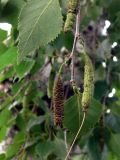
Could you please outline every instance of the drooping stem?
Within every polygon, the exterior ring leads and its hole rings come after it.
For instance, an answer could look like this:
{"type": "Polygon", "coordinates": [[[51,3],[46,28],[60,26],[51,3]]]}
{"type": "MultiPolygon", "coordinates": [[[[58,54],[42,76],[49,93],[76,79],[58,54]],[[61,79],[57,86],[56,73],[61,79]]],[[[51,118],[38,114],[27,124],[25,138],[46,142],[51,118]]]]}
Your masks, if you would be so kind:
{"type": "Polygon", "coordinates": [[[79,135],[85,121],[86,115],[85,111],[84,113],[82,122],[80,126],[74,139],[71,145],[67,154],[65,158],[65,160],[67,160],[72,149],[79,135]]]}
{"type": "Polygon", "coordinates": [[[67,130],[65,130],[64,133],[64,140],[67,153],[68,152],[68,148],[67,141],[67,130]]]}

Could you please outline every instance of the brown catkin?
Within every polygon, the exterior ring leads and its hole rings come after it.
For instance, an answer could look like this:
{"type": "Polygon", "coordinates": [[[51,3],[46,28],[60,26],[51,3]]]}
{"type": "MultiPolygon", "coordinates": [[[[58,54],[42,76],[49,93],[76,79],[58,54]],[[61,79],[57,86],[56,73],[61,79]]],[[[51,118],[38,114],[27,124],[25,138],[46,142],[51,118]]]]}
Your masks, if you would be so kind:
{"type": "Polygon", "coordinates": [[[54,85],[53,92],[53,102],[54,116],[54,124],[58,126],[62,127],[64,112],[64,90],[62,80],[60,75],[58,74],[57,74],[54,85]]]}

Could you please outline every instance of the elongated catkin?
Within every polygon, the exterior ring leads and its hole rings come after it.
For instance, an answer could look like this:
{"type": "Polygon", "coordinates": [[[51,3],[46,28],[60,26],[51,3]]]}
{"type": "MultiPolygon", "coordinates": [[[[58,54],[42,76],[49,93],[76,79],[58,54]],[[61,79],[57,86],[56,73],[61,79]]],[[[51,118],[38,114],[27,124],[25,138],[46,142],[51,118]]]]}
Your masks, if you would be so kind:
{"type": "Polygon", "coordinates": [[[57,73],[56,79],[54,84],[53,95],[53,102],[54,116],[54,124],[58,126],[62,127],[64,112],[64,90],[62,80],[60,75],[58,74],[57,73]]]}
{"type": "Polygon", "coordinates": [[[94,80],[94,70],[93,65],[90,58],[89,57],[85,52],[84,56],[85,54],[85,60],[84,75],[84,91],[82,97],[82,103],[83,111],[87,111],[88,108],[90,104],[93,94],[94,80]]]}
{"type": "Polygon", "coordinates": [[[72,29],[75,21],[77,10],[79,0],[69,0],[68,7],[67,17],[65,22],[64,29],[65,32],[73,30],[72,29]]]}

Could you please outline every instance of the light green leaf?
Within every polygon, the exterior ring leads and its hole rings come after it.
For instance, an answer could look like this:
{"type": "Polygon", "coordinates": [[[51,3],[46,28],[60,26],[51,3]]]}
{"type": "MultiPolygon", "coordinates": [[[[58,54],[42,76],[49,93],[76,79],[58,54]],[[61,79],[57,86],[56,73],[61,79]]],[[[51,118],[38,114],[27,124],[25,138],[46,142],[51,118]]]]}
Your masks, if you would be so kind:
{"type": "Polygon", "coordinates": [[[20,61],[27,55],[31,53],[40,46],[41,46],[45,45],[53,40],[57,37],[60,32],[62,28],[62,17],[58,0],[30,0],[24,7],[20,15],[19,24],[19,48],[18,61],[20,61]]]}
{"type": "MultiPolygon", "coordinates": [[[[71,97],[65,104],[64,109],[65,110],[64,113],[64,123],[65,127],[69,129],[72,133],[76,133],[78,131],[78,127],[79,128],[82,121],[83,114],[82,109],[81,109],[80,116],[79,115],[78,106],[77,100],[77,96],[75,96],[71,97]],[[79,116],[80,117],[80,122],[79,120],[79,116]]],[[[81,134],[83,134],[90,130],[98,121],[100,117],[102,111],[102,107],[100,103],[97,100],[93,99],[89,108],[88,111],[84,124],[82,129],[81,134]]],[[[82,108],[81,107],[80,105],[79,108],[82,108]]]]}
{"type": "Polygon", "coordinates": [[[23,61],[19,64],[15,65],[15,70],[19,78],[21,79],[28,74],[31,70],[35,63],[35,61],[33,60],[29,61],[23,61]]]}
{"type": "Polygon", "coordinates": [[[5,139],[7,130],[7,128],[8,127],[4,126],[0,129],[0,142],[5,139]]]}
{"type": "Polygon", "coordinates": [[[0,70],[4,69],[5,67],[11,64],[14,64],[16,60],[17,56],[17,48],[15,47],[11,47],[13,48],[8,49],[5,53],[0,56],[0,70]]]}
{"type": "Polygon", "coordinates": [[[4,125],[8,125],[7,124],[10,119],[11,115],[11,111],[9,110],[8,109],[9,108],[4,109],[0,114],[0,127],[3,127],[4,125]]]}

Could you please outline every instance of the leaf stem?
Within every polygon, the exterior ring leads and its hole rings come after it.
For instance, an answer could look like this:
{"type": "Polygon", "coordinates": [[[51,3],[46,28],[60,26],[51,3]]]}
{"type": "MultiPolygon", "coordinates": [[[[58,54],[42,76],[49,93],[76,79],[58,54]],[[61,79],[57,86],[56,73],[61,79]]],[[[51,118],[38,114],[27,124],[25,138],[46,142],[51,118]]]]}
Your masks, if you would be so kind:
{"type": "Polygon", "coordinates": [[[67,153],[68,152],[68,148],[67,141],[67,130],[65,128],[64,135],[64,140],[67,153]]]}
{"type": "Polygon", "coordinates": [[[65,158],[65,160],[67,160],[72,149],[78,137],[78,135],[79,135],[85,121],[86,116],[86,112],[84,112],[84,113],[81,125],[80,126],[74,139],[71,145],[67,154],[65,158]]]}
{"type": "Polygon", "coordinates": [[[70,56],[72,60],[71,61],[71,82],[75,81],[74,80],[74,55],[76,43],[80,36],[79,30],[80,26],[80,10],[79,8],[76,18],[76,27],[74,39],[72,50],[71,55],[70,56]]]}

